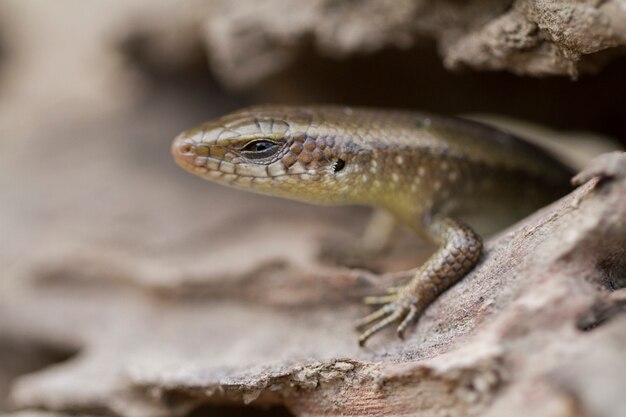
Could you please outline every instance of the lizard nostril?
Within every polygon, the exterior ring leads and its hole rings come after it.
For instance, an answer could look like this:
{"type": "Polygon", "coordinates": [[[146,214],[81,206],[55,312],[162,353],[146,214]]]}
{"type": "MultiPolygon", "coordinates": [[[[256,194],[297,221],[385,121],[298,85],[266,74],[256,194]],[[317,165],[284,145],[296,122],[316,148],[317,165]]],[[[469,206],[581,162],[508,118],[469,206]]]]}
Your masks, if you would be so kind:
{"type": "Polygon", "coordinates": [[[179,146],[179,151],[184,154],[192,151],[193,147],[191,144],[187,143],[183,143],[183,144],[179,146]]]}
{"type": "Polygon", "coordinates": [[[179,137],[173,142],[172,147],[172,153],[176,162],[180,165],[184,167],[193,164],[196,156],[196,148],[195,144],[188,140],[182,137],[179,137]]]}

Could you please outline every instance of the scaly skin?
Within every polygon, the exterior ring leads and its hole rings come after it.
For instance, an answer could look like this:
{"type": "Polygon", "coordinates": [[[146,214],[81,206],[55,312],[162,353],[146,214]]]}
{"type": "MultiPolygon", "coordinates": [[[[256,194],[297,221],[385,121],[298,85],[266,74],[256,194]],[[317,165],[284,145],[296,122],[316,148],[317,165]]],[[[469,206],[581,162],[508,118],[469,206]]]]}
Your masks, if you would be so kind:
{"type": "Polygon", "coordinates": [[[571,171],[539,149],[509,134],[471,121],[422,113],[376,110],[329,106],[306,107],[262,106],[242,110],[201,125],[178,136],[173,143],[172,151],[177,163],[187,170],[207,179],[242,189],[324,205],[364,204],[387,210],[400,223],[412,228],[417,234],[438,244],[440,248],[417,272],[407,285],[383,297],[368,297],[368,304],[383,304],[382,308],[360,321],[359,326],[367,329],[358,338],[361,345],[372,335],[391,323],[400,322],[396,332],[401,337],[409,324],[415,320],[432,301],[471,270],[479,260],[482,248],[480,236],[464,223],[502,225],[524,216],[567,192],[571,171]]]}

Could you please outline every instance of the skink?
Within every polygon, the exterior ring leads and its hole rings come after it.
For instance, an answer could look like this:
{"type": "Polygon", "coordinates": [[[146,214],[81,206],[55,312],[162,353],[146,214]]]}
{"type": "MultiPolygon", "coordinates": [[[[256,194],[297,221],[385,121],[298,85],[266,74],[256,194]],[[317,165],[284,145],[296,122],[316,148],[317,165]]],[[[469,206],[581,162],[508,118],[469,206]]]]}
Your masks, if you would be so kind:
{"type": "Polygon", "coordinates": [[[481,237],[468,225],[484,223],[507,224],[566,194],[572,171],[540,149],[512,135],[473,121],[424,113],[329,106],[259,106],[242,110],[203,124],[179,135],[173,142],[172,151],[176,162],[186,170],[207,179],[238,188],[323,205],[363,204],[382,209],[420,236],[437,244],[437,250],[406,285],[379,297],[368,297],[367,303],[383,306],[359,322],[359,327],[365,329],[358,338],[361,345],[375,333],[393,323],[398,323],[397,334],[402,337],[407,327],[443,292],[468,273],[480,260],[482,249],[481,237]]]}

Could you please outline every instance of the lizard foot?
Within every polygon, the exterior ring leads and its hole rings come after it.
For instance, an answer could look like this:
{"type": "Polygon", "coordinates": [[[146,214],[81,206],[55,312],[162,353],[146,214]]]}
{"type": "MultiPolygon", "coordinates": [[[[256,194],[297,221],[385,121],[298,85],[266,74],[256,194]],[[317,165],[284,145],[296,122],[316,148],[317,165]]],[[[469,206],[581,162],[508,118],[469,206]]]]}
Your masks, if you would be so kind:
{"type": "Polygon", "coordinates": [[[410,293],[406,288],[398,288],[397,287],[389,290],[387,295],[382,296],[368,297],[364,298],[364,303],[370,305],[383,305],[381,308],[370,314],[358,321],[356,325],[357,329],[365,329],[359,336],[359,345],[363,346],[368,339],[376,333],[395,322],[400,322],[396,330],[397,336],[403,339],[404,332],[409,325],[417,318],[419,310],[417,298],[410,293]]]}

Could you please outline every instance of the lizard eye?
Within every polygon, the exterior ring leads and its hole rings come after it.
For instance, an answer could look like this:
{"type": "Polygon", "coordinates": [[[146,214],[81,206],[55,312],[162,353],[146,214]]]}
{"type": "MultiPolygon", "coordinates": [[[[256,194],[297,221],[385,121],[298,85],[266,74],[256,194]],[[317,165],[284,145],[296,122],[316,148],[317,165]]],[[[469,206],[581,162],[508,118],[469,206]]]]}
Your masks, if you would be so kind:
{"type": "Polygon", "coordinates": [[[269,157],[273,155],[278,151],[280,147],[275,143],[271,141],[265,140],[256,140],[248,143],[241,149],[241,153],[247,158],[252,159],[261,159],[269,157]]]}

